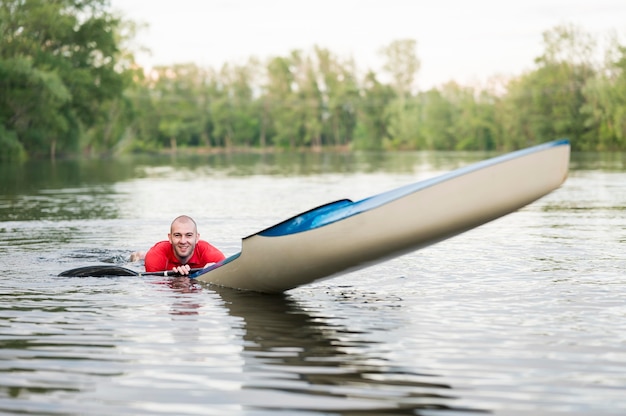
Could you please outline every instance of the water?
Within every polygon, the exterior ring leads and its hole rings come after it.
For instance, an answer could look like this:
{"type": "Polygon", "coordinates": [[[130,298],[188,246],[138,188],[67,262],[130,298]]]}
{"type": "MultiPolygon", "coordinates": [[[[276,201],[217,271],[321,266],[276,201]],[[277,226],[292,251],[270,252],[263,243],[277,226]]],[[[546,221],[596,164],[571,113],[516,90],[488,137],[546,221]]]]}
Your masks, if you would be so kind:
{"type": "Polygon", "coordinates": [[[140,269],[140,263],[128,263],[128,255],[166,237],[170,219],[185,212],[197,219],[200,234],[229,255],[240,251],[240,239],[304,210],[343,197],[358,199],[462,166],[489,156],[475,153],[213,155],[174,158],[138,157],[115,161],[63,161],[0,166],[0,357],[0,414],[57,415],[349,415],[566,414],[626,414],[626,260],[623,247],[626,240],[626,155],[574,154],[569,179],[561,189],[518,212],[431,247],[364,270],[274,296],[261,295],[197,284],[185,285],[158,278],[58,278],[58,272],[83,265],[109,263],[140,269]]]}

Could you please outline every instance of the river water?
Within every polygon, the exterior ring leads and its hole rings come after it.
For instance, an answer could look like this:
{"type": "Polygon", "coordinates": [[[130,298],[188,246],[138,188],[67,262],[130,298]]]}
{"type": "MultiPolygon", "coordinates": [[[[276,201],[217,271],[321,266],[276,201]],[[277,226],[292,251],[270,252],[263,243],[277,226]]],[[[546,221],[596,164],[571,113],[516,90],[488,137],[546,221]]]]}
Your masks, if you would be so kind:
{"type": "Polygon", "coordinates": [[[324,153],[316,154],[241,154],[167,157],[130,157],[118,160],[34,162],[0,167],[0,414],[55,415],[446,415],[469,414],[530,415],[570,414],[577,415],[626,414],[626,154],[573,154],[569,178],[563,187],[522,210],[444,242],[369,268],[270,297],[200,284],[178,285],[175,281],[151,277],[57,278],[59,272],[84,265],[115,264],[140,270],[141,263],[129,263],[128,254],[166,238],[170,220],[180,214],[192,215],[198,221],[200,234],[229,255],[238,253],[242,238],[315,206],[345,197],[356,200],[463,166],[492,155],[480,153],[324,153]]]}

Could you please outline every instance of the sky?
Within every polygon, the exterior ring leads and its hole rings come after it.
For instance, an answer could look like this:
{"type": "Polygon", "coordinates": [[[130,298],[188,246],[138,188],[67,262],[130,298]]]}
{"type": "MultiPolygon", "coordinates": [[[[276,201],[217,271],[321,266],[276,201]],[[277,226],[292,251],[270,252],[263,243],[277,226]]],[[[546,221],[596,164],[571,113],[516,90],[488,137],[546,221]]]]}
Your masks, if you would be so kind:
{"type": "Polygon", "coordinates": [[[422,64],[416,80],[418,89],[426,90],[452,80],[464,85],[484,85],[490,78],[515,76],[533,68],[535,58],[543,53],[542,33],[559,25],[573,24],[602,41],[612,32],[618,35],[622,44],[626,44],[626,0],[620,0],[361,0],[111,0],[112,7],[127,19],[147,25],[136,38],[135,45],[150,49],[150,54],[136,52],[137,61],[144,67],[182,63],[193,63],[218,69],[223,63],[244,64],[252,55],[263,60],[275,56],[286,56],[294,49],[312,51],[315,45],[326,48],[339,57],[354,58],[360,71],[372,70],[382,72],[381,49],[395,40],[412,39],[417,41],[417,56],[422,64]]]}

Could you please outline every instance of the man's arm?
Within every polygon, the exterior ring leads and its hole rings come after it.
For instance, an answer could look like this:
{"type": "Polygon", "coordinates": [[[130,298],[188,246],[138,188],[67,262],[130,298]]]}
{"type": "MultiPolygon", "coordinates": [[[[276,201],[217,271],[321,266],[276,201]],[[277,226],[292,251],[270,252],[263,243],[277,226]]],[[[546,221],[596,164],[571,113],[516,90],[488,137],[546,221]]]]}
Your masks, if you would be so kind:
{"type": "Polygon", "coordinates": [[[167,266],[167,253],[163,251],[163,244],[157,243],[146,253],[144,263],[145,268],[146,272],[155,272],[162,271],[166,270],[167,266]]]}

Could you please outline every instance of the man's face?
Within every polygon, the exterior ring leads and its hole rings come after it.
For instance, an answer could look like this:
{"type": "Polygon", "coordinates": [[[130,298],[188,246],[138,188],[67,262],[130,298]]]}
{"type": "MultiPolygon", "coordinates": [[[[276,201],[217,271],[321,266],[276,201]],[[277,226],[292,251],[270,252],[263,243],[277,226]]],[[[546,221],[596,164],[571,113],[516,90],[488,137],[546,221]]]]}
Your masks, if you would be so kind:
{"type": "Polygon", "coordinates": [[[174,252],[180,261],[184,264],[190,258],[194,251],[199,235],[193,222],[189,221],[177,221],[172,224],[171,231],[168,236],[173,248],[174,252]]]}

